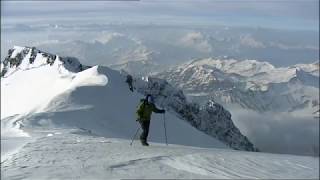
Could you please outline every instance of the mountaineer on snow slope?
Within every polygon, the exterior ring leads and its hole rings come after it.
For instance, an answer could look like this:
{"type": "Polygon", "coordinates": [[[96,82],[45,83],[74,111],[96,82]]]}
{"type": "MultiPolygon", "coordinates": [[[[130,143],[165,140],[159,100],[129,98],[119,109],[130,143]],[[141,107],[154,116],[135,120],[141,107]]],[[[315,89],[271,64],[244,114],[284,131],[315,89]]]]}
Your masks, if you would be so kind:
{"type": "Polygon", "coordinates": [[[150,123],[151,117],[152,112],[159,113],[165,113],[165,111],[163,108],[162,110],[157,108],[154,103],[153,98],[149,93],[145,98],[146,99],[141,99],[140,103],[136,112],[138,117],[137,116],[137,120],[140,124],[143,132],[141,133],[140,138],[142,145],[146,146],[150,145],[147,142],[147,138],[148,136],[150,123]]]}

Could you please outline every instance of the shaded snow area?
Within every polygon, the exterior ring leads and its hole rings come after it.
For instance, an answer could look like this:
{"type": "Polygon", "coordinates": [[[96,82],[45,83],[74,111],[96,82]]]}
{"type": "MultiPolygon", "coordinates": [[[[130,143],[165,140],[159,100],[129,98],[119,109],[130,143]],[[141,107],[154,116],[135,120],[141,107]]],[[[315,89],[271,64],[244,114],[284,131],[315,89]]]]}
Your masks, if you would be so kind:
{"type": "MultiPolygon", "coordinates": [[[[221,138],[209,135],[199,130],[182,116],[177,115],[172,109],[165,114],[152,114],[149,138],[150,147],[141,146],[137,136],[132,146],[130,146],[131,139],[139,126],[136,120],[136,113],[137,105],[144,96],[137,91],[131,92],[126,82],[126,76],[108,68],[99,66],[89,67],[82,66],[76,59],[56,56],[31,48],[15,47],[1,65],[1,156],[1,179],[111,179],[134,178],[280,178],[317,178],[319,174],[319,157],[314,157],[271,154],[231,150],[221,138]],[[166,118],[167,135],[169,146],[165,145],[164,122],[166,118]]],[[[228,123],[239,136],[229,136],[236,145],[249,142],[232,123],[231,118],[221,117],[228,112],[220,106],[216,105],[221,111],[212,111],[228,123]]],[[[189,115],[185,109],[178,109],[189,115]]],[[[189,118],[195,121],[193,117],[198,117],[190,115],[189,118]]],[[[220,127],[223,133],[224,125],[220,127]]]]}
{"type": "Polygon", "coordinates": [[[13,155],[12,158],[2,163],[2,173],[1,178],[6,179],[110,179],[133,178],[196,178],[263,178],[267,179],[276,178],[298,179],[313,178],[318,178],[319,174],[318,158],[300,156],[271,154],[250,152],[246,152],[222,149],[215,149],[201,148],[172,145],[167,146],[163,144],[153,143],[148,147],[143,147],[137,142],[130,146],[130,141],[122,139],[101,137],[86,135],[81,131],[71,130],[69,132],[56,130],[56,131],[47,132],[50,136],[40,138],[36,141],[25,145],[19,153],[13,155]]]}

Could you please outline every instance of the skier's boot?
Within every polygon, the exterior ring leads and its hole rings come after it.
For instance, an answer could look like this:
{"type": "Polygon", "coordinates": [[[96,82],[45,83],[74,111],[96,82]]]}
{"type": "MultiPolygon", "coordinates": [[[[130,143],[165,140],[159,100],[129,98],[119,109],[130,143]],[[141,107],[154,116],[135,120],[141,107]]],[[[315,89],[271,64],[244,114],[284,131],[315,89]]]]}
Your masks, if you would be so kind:
{"type": "Polygon", "coordinates": [[[140,140],[142,145],[145,146],[149,146],[149,144],[145,141],[147,140],[141,139],[140,140]]]}

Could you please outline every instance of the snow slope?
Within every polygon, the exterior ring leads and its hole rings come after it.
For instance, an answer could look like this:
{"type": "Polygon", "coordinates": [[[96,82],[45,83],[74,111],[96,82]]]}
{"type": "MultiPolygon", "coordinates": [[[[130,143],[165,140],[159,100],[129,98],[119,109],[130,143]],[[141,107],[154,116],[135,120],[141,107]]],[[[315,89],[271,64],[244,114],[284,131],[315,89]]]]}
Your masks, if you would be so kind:
{"type": "Polygon", "coordinates": [[[121,139],[109,138],[85,135],[84,132],[73,130],[68,131],[58,130],[45,132],[50,134],[50,136],[40,138],[35,142],[27,144],[20,152],[16,154],[10,159],[2,163],[1,179],[39,179],[43,180],[48,179],[115,179],[132,178],[136,179],[153,178],[161,178],[188,179],[192,178],[201,179],[209,178],[230,179],[253,179],[257,178],[266,179],[315,179],[319,177],[319,158],[302,156],[284,155],[237,151],[222,149],[213,149],[190,147],[152,143],[150,147],[142,147],[136,142],[131,146],[129,146],[130,141],[121,139]]]}

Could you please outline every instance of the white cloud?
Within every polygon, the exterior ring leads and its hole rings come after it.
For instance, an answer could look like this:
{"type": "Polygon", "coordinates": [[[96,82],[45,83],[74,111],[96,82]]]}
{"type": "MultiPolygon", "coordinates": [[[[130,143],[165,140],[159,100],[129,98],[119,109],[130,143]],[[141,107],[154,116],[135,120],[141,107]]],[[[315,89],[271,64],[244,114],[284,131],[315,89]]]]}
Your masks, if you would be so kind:
{"type": "Polygon", "coordinates": [[[265,44],[257,40],[249,34],[244,35],[240,36],[240,43],[243,45],[248,46],[254,48],[264,48],[267,46],[263,45],[265,44]]]}
{"type": "Polygon", "coordinates": [[[125,37],[125,35],[121,33],[115,32],[103,32],[101,36],[97,37],[98,38],[94,39],[102,43],[106,43],[110,42],[113,39],[118,38],[125,37]]]}
{"type": "Polygon", "coordinates": [[[282,43],[274,42],[269,42],[269,46],[274,47],[285,50],[289,50],[294,49],[299,50],[303,49],[312,50],[318,50],[319,52],[319,47],[314,46],[310,45],[290,45],[282,43]]]}
{"type": "Polygon", "coordinates": [[[201,52],[210,52],[212,51],[212,47],[206,39],[204,35],[202,33],[198,32],[191,32],[187,34],[180,40],[181,45],[188,47],[192,47],[201,52]]]}

